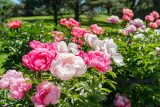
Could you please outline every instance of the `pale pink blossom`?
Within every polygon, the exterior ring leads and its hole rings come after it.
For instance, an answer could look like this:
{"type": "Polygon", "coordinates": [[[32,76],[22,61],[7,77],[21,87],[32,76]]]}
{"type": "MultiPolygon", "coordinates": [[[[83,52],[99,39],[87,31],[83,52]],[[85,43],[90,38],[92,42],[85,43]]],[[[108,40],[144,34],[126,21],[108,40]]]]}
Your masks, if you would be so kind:
{"type": "Polygon", "coordinates": [[[126,30],[130,33],[135,33],[137,29],[134,25],[129,25],[124,29],[126,30]]]}
{"type": "Polygon", "coordinates": [[[97,68],[99,72],[104,73],[106,71],[110,71],[111,69],[110,65],[111,63],[110,56],[107,54],[103,52],[99,51],[90,51],[84,55],[84,59],[87,65],[94,68],[97,68]]]}
{"type": "Polygon", "coordinates": [[[56,86],[52,83],[47,81],[45,81],[43,82],[37,86],[37,91],[33,97],[32,98],[32,102],[33,102],[35,106],[40,107],[44,107],[51,104],[53,105],[58,103],[58,99],[60,98],[60,91],[59,87],[56,86]]]}
{"type": "Polygon", "coordinates": [[[153,22],[151,22],[150,21],[149,26],[154,29],[158,28],[158,27],[157,23],[153,22]]]}
{"type": "Polygon", "coordinates": [[[74,37],[79,38],[83,37],[86,31],[86,29],[84,28],[77,27],[73,27],[71,33],[74,37]]]}
{"type": "Polygon", "coordinates": [[[78,77],[82,76],[85,73],[87,68],[86,67],[84,60],[81,57],[77,56],[73,55],[75,54],[69,53],[61,53],[63,54],[58,54],[55,60],[53,60],[50,68],[51,73],[56,77],[62,80],[68,80],[73,78],[74,77],[78,77]]]}
{"type": "Polygon", "coordinates": [[[144,25],[143,20],[142,20],[138,18],[137,19],[131,20],[130,23],[131,24],[138,28],[142,28],[144,25]]]}
{"type": "Polygon", "coordinates": [[[118,93],[115,95],[114,103],[115,107],[131,107],[131,103],[129,99],[125,96],[123,96],[118,93]]]}
{"type": "Polygon", "coordinates": [[[14,20],[12,21],[7,23],[7,27],[8,26],[11,28],[17,29],[18,28],[22,25],[22,22],[18,20],[14,20]]]}
{"type": "Polygon", "coordinates": [[[98,35],[100,35],[104,33],[104,32],[103,28],[99,27],[97,24],[93,24],[90,26],[90,30],[94,33],[98,35]]]}
{"type": "Polygon", "coordinates": [[[111,17],[107,18],[107,21],[110,23],[118,23],[120,20],[118,16],[116,16],[112,15],[111,17]]]}
{"type": "Polygon", "coordinates": [[[159,27],[160,24],[160,19],[157,19],[156,22],[159,27]]]}
{"type": "Polygon", "coordinates": [[[72,18],[68,18],[70,19],[68,20],[70,25],[73,27],[79,27],[80,25],[81,24],[72,18]]]}
{"type": "Polygon", "coordinates": [[[149,14],[151,15],[156,19],[158,19],[160,16],[158,12],[156,11],[151,11],[153,12],[149,14]]]}
{"type": "Polygon", "coordinates": [[[119,33],[126,36],[130,33],[126,30],[124,29],[119,29],[118,32],[119,33]]]}
{"type": "Polygon", "coordinates": [[[31,89],[32,85],[33,84],[29,83],[22,81],[23,82],[18,81],[10,85],[10,89],[9,90],[10,92],[9,96],[10,98],[14,98],[19,100],[23,98],[24,94],[29,90],[31,89]]]}
{"type": "Polygon", "coordinates": [[[151,15],[147,15],[145,18],[146,22],[147,21],[153,22],[154,21],[154,17],[151,15]]]}
{"type": "Polygon", "coordinates": [[[22,57],[23,65],[27,67],[31,70],[38,71],[45,71],[49,70],[52,60],[55,58],[56,54],[54,54],[47,49],[43,48],[37,48],[31,51],[27,54],[22,57]]]}
{"type": "Polygon", "coordinates": [[[66,42],[62,41],[60,42],[58,42],[56,46],[56,51],[59,53],[68,53],[69,50],[67,46],[66,42]]]}
{"type": "Polygon", "coordinates": [[[3,89],[8,89],[10,93],[9,92],[9,97],[12,98],[14,98],[18,100],[22,99],[24,95],[32,86],[33,85],[29,82],[26,82],[30,79],[26,78],[23,78],[23,76],[21,72],[17,72],[16,70],[8,70],[2,77],[0,81],[0,88],[3,89]]]}
{"type": "Polygon", "coordinates": [[[61,19],[60,22],[60,24],[67,27],[70,27],[70,24],[68,20],[64,18],[65,19],[61,19]]]}
{"type": "Polygon", "coordinates": [[[23,76],[21,72],[17,72],[16,70],[8,70],[2,77],[0,81],[0,87],[1,89],[5,89],[9,88],[10,84],[12,84],[15,80],[19,78],[23,78],[23,76]]]}

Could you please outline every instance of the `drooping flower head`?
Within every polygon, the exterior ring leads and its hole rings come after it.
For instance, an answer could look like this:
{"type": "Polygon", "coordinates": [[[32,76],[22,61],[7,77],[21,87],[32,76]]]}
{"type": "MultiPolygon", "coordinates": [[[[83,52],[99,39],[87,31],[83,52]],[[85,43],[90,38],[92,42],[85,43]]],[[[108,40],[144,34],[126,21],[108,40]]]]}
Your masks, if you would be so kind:
{"type": "Polygon", "coordinates": [[[7,23],[7,27],[8,26],[11,28],[17,29],[18,28],[22,25],[22,22],[18,20],[14,20],[12,21],[7,23]]]}
{"type": "Polygon", "coordinates": [[[60,91],[59,87],[55,86],[53,83],[46,81],[43,82],[37,86],[37,91],[33,97],[32,98],[32,102],[33,102],[35,106],[40,107],[44,107],[51,104],[53,105],[58,103],[58,100],[60,96],[60,91]]]}

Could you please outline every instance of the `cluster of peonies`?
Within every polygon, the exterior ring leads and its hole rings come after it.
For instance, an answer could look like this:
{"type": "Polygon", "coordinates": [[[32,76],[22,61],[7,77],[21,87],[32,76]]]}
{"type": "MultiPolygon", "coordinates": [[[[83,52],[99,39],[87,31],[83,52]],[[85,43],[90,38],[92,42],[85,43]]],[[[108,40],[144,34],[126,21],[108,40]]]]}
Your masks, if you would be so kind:
{"type": "Polygon", "coordinates": [[[22,22],[18,20],[14,20],[7,23],[8,28],[9,27],[15,29],[19,28],[22,24],[22,22]]]}
{"type": "Polygon", "coordinates": [[[123,11],[123,15],[122,19],[128,21],[130,21],[134,15],[133,11],[129,9],[123,9],[122,13],[123,11]]]}
{"type": "Polygon", "coordinates": [[[107,22],[110,23],[116,23],[120,22],[120,20],[118,16],[113,15],[111,16],[108,18],[107,17],[107,22]]]}
{"type": "Polygon", "coordinates": [[[5,89],[9,90],[10,94],[9,92],[9,97],[12,98],[18,99],[18,100],[22,99],[26,92],[30,89],[31,89],[32,85],[29,81],[29,78],[24,78],[22,72],[18,72],[15,70],[8,70],[2,77],[0,81],[0,87],[1,89],[5,89]]]}
{"type": "Polygon", "coordinates": [[[72,18],[69,18],[68,20],[64,18],[65,19],[61,19],[60,22],[60,24],[67,27],[79,27],[80,25],[81,24],[72,18]]]}
{"type": "Polygon", "coordinates": [[[124,96],[119,93],[118,92],[115,96],[114,103],[115,107],[131,107],[131,103],[129,99],[125,96],[124,96]]]}
{"type": "Polygon", "coordinates": [[[142,31],[145,30],[146,27],[145,26],[143,20],[142,20],[138,18],[137,19],[131,20],[129,22],[124,29],[120,29],[119,32],[120,33],[124,35],[128,35],[130,33],[134,33],[138,31],[142,31]]]}
{"type": "Polygon", "coordinates": [[[152,28],[157,29],[158,27],[159,25],[160,27],[160,18],[159,20],[160,16],[159,13],[156,11],[151,12],[149,15],[148,14],[145,18],[145,20],[149,22],[149,26],[152,28]]]}

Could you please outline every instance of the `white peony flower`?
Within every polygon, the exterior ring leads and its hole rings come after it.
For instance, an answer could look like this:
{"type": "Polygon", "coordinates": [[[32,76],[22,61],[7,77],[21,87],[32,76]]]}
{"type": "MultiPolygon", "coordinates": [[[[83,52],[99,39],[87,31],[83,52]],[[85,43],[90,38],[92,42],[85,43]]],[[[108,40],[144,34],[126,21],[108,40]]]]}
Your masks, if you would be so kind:
{"type": "Polygon", "coordinates": [[[66,42],[62,41],[60,42],[58,42],[56,46],[56,48],[57,52],[62,53],[68,53],[68,48],[66,42]]]}
{"type": "Polygon", "coordinates": [[[51,73],[56,77],[62,80],[68,80],[73,78],[74,77],[79,77],[83,75],[86,71],[87,69],[84,61],[81,57],[77,56],[73,55],[75,54],[69,53],[62,53],[58,55],[57,55],[56,59],[52,61],[52,63],[50,69],[51,73]]]}
{"type": "Polygon", "coordinates": [[[68,48],[71,53],[76,54],[79,52],[78,47],[78,45],[74,43],[73,44],[72,42],[68,44],[68,48]]]}
{"type": "Polygon", "coordinates": [[[135,37],[132,38],[139,38],[143,40],[145,37],[145,35],[141,33],[139,33],[133,36],[135,37]]]}

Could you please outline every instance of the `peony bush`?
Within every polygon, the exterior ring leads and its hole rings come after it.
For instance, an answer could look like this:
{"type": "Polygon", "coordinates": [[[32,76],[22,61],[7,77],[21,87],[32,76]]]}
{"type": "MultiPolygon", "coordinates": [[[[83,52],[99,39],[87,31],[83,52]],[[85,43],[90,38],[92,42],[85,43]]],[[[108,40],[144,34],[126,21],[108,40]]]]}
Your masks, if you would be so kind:
{"type": "Polygon", "coordinates": [[[129,9],[122,9],[122,19],[114,15],[110,17],[106,18],[106,26],[102,27],[95,23],[91,23],[90,27],[84,28],[82,27],[80,22],[78,22],[72,18],[66,19],[67,18],[61,19],[59,25],[55,27],[54,25],[41,22],[35,23],[30,26],[26,23],[23,23],[17,20],[16,21],[12,21],[5,25],[2,34],[3,40],[8,40],[2,43],[1,52],[7,54],[7,59],[4,63],[3,66],[6,70],[0,79],[0,92],[2,101],[0,101],[0,105],[5,106],[30,106],[43,107],[47,106],[64,107],[68,107],[72,106],[79,107],[98,107],[102,106],[107,107],[113,106],[118,107],[126,107],[159,106],[160,101],[159,90],[160,83],[159,80],[160,50],[160,42],[159,38],[160,32],[159,27],[159,12],[154,11],[145,17],[145,21],[138,18],[134,18],[134,12],[129,9]]]}

